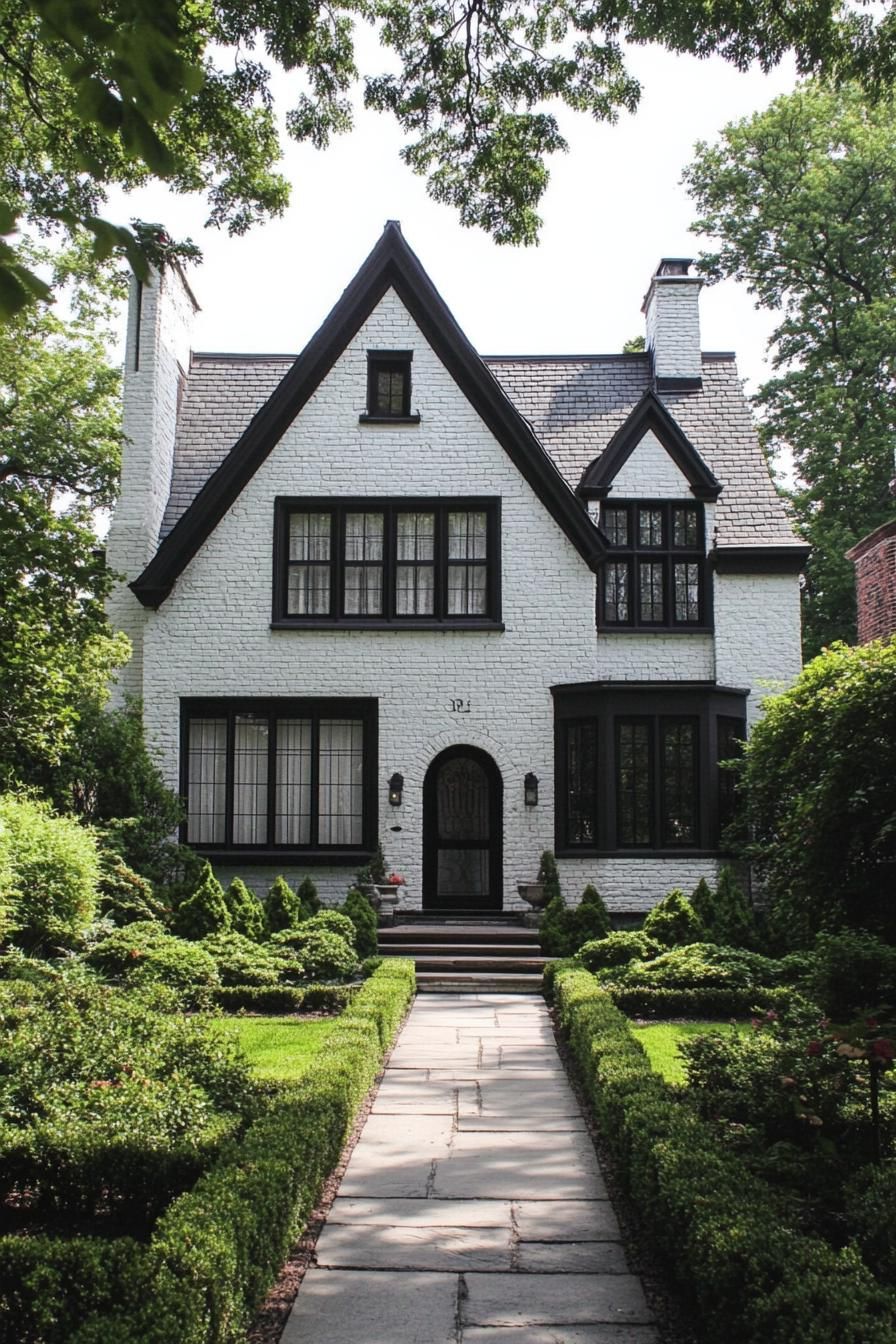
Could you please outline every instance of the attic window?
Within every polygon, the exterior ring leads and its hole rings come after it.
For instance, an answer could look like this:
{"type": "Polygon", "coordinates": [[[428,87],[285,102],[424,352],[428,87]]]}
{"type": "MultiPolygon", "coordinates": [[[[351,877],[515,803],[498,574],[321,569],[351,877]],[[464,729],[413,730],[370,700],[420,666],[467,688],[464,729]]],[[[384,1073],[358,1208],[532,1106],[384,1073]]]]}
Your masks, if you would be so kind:
{"type": "Polygon", "coordinates": [[[392,422],[419,423],[420,416],[411,414],[411,351],[368,351],[367,410],[359,418],[361,422],[372,423],[392,422]]]}
{"type": "Polygon", "coordinates": [[[682,631],[704,631],[710,628],[706,579],[703,505],[692,501],[614,501],[601,506],[601,526],[610,544],[599,587],[598,620],[602,629],[660,629],[682,631]]]}

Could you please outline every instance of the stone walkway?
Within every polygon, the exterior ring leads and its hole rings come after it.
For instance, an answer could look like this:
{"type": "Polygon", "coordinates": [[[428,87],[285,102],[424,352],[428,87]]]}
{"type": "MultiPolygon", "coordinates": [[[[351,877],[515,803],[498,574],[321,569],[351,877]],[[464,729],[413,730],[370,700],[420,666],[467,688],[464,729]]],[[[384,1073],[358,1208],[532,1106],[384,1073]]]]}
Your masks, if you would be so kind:
{"type": "Polygon", "coordinates": [[[618,1228],[581,1113],[558,1055],[544,1001],[534,995],[468,995],[419,996],[399,1040],[317,1245],[316,1265],[307,1272],[280,1344],[655,1344],[658,1338],[639,1278],[628,1272],[618,1228]]]}

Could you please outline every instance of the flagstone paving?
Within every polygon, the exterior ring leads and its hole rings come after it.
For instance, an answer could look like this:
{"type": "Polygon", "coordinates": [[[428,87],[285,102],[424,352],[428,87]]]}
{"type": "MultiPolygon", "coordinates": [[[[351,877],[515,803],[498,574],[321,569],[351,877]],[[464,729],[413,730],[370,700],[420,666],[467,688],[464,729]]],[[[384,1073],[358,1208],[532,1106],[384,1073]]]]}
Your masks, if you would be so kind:
{"type": "Polygon", "coordinates": [[[354,1150],[281,1339],[281,1344],[656,1344],[659,1337],[638,1276],[629,1273],[617,1223],[581,1112],[557,1053],[545,1005],[537,995],[432,995],[418,998],[391,1057],[373,1107],[354,1150]]]}

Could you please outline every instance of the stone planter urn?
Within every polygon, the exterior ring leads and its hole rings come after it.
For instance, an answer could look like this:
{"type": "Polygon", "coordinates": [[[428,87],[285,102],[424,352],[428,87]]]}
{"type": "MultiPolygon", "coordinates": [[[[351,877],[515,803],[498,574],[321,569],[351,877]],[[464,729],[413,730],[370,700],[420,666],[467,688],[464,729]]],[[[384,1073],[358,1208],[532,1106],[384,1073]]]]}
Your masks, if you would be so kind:
{"type": "Polygon", "coordinates": [[[535,910],[542,909],[547,902],[544,883],[536,882],[534,883],[520,883],[517,887],[518,894],[535,910]]]}
{"type": "Polygon", "coordinates": [[[401,889],[399,884],[379,883],[375,884],[364,884],[361,889],[379,915],[381,923],[387,925],[394,923],[394,916],[401,889]]]}

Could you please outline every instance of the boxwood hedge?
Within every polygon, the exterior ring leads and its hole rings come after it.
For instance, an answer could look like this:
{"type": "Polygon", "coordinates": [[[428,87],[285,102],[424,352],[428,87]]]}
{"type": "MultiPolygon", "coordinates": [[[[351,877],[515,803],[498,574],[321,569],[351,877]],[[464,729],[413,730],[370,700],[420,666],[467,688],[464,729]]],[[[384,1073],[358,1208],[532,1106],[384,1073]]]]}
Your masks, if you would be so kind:
{"type": "Polygon", "coordinates": [[[273,1280],[316,1200],[324,1178],[334,1169],[348,1132],[414,993],[414,963],[397,959],[385,963],[359,990],[329,1035],[327,1045],[298,1083],[272,1090],[267,1107],[237,1142],[226,1143],[214,1165],[161,1215],[148,1244],[81,1238],[63,1242],[47,1237],[0,1237],[0,1343],[5,1344],[182,1344],[234,1344],[243,1338],[247,1322],[273,1280]]]}
{"type": "Polygon", "coordinates": [[[651,1070],[646,1057],[611,998],[589,973],[565,966],[554,973],[554,991],[560,1015],[597,1120],[618,1161],[621,1175],[654,1243],[692,1302],[700,1337],[753,1344],[889,1344],[896,1336],[896,1312],[893,1295],[879,1285],[852,1245],[840,1250],[787,1224],[786,1205],[770,1188],[750,1173],[736,1155],[724,1147],[708,1125],[651,1070]]]}

